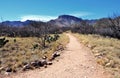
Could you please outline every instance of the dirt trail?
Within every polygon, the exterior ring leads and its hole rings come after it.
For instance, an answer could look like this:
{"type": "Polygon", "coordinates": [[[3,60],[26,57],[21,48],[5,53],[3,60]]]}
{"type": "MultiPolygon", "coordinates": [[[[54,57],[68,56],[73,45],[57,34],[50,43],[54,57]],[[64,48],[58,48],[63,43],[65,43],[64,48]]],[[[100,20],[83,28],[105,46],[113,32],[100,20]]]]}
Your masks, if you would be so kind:
{"type": "Polygon", "coordinates": [[[62,54],[59,58],[59,62],[55,62],[52,66],[47,66],[49,67],[45,69],[41,71],[42,70],[27,71],[29,72],[22,73],[10,78],[111,78],[108,72],[107,74],[104,69],[99,65],[97,64],[93,55],[91,51],[87,48],[79,43],[75,37],[69,34],[66,34],[69,36],[70,40],[69,45],[68,43],[67,48],[62,54]]]}

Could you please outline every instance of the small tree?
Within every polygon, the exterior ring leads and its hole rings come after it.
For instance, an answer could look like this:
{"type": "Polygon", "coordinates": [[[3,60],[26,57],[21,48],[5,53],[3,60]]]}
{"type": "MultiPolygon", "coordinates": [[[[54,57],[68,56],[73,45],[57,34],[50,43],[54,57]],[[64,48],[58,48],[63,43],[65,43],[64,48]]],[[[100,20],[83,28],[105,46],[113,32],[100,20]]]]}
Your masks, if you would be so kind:
{"type": "Polygon", "coordinates": [[[113,31],[114,35],[113,36],[120,39],[120,15],[115,14],[111,17],[109,17],[109,25],[113,31]]]}
{"type": "Polygon", "coordinates": [[[49,33],[49,24],[42,22],[37,22],[35,21],[30,24],[35,28],[33,30],[37,37],[41,38],[42,43],[42,47],[45,48],[46,46],[46,38],[49,33]]]}

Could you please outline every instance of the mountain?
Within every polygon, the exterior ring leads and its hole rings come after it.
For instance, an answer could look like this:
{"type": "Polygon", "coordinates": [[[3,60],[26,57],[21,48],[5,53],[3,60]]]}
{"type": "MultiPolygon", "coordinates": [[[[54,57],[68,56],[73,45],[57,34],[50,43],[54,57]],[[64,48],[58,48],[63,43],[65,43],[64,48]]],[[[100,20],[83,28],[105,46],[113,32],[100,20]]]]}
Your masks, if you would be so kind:
{"type": "MultiPolygon", "coordinates": [[[[83,20],[82,18],[74,17],[76,16],[66,15],[60,15],[57,19],[51,20],[46,23],[48,23],[55,26],[64,27],[69,27],[74,24],[80,24],[84,21],[85,21],[89,24],[91,25],[95,24],[97,20],[83,20]]],[[[29,25],[32,21],[33,20],[28,20],[23,22],[19,21],[5,21],[0,24],[3,24],[8,26],[12,26],[17,27],[29,25]]],[[[42,22],[41,20],[40,22],[42,22]]]]}
{"type": "Polygon", "coordinates": [[[89,25],[93,25],[99,20],[95,19],[93,20],[83,20],[86,21],[89,25]]]}
{"type": "Polygon", "coordinates": [[[73,24],[78,24],[82,22],[83,20],[80,18],[74,16],[66,15],[62,15],[60,16],[56,19],[54,20],[50,20],[48,23],[58,26],[63,27],[68,27],[72,25],[73,24]]]}
{"type": "Polygon", "coordinates": [[[5,21],[0,24],[3,24],[4,25],[17,27],[18,26],[25,26],[29,24],[30,24],[30,22],[32,21],[28,20],[24,22],[18,21],[5,21]]]}

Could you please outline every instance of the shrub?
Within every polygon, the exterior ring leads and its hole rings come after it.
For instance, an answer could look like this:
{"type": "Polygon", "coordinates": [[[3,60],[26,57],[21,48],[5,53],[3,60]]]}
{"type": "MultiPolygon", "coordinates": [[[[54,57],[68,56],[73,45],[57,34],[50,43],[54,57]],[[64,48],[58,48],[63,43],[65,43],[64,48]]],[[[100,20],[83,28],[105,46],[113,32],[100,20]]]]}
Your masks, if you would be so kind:
{"type": "Polygon", "coordinates": [[[5,40],[5,38],[1,38],[0,41],[0,48],[4,46],[8,41],[9,43],[9,40],[5,40]]]}
{"type": "Polygon", "coordinates": [[[33,46],[33,50],[34,49],[38,48],[38,44],[34,44],[33,46]]]}

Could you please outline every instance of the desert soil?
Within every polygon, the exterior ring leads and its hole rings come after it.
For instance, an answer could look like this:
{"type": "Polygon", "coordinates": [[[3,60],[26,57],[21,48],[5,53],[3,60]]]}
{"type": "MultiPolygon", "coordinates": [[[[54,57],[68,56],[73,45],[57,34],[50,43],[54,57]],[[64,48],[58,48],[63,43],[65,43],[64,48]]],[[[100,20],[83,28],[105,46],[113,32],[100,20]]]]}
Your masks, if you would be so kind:
{"type": "Polygon", "coordinates": [[[21,73],[7,77],[8,78],[112,78],[109,72],[105,71],[102,66],[98,65],[96,62],[95,58],[90,49],[84,46],[80,43],[79,42],[75,37],[70,34],[66,34],[68,35],[70,40],[67,46],[66,45],[66,50],[63,51],[60,57],[56,59],[58,61],[55,61],[53,65],[49,66],[48,67],[48,68],[42,70],[40,69],[29,71],[22,73],[21,73]]]}

